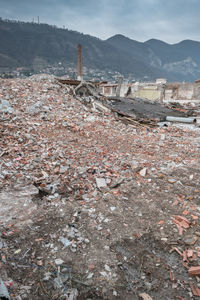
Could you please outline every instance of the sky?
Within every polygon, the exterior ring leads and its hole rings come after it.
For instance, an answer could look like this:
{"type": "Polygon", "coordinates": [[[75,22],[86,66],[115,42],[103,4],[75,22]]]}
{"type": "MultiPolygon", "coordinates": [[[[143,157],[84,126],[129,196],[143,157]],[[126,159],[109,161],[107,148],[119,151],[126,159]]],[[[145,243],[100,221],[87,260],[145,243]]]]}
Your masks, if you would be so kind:
{"type": "Polygon", "coordinates": [[[200,0],[0,0],[0,17],[4,19],[18,20],[32,22],[33,18],[36,23],[38,15],[41,23],[45,23],[78,31],[83,33],[92,35],[102,39],[106,39],[116,34],[122,34],[132,39],[143,42],[150,39],[154,38],[162,40],[168,43],[176,43],[188,39],[200,41],[200,0]]]}

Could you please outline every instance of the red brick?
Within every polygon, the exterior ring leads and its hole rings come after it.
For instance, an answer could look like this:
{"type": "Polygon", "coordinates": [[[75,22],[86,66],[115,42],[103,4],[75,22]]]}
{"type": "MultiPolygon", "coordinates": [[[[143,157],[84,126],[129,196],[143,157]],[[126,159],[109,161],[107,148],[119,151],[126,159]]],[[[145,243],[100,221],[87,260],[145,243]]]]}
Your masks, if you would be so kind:
{"type": "Polygon", "coordinates": [[[188,271],[190,276],[191,275],[195,275],[193,276],[198,275],[200,275],[200,266],[195,266],[191,267],[188,271]]]}

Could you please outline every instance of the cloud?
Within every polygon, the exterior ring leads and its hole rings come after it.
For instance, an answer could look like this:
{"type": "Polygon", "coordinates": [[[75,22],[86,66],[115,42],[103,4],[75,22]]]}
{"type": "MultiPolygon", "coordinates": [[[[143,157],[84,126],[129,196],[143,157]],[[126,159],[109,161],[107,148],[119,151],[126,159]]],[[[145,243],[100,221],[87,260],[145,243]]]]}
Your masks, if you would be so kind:
{"type": "Polygon", "coordinates": [[[115,0],[42,0],[0,0],[1,14],[1,18],[17,19],[27,21],[31,21],[39,15],[41,22],[59,26],[60,27],[64,26],[70,29],[93,35],[105,39],[115,34],[120,33],[137,40],[142,41],[152,38],[158,38],[170,43],[178,42],[183,39],[193,39],[200,40],[199,30],[200,20],[199,16],[200,4],[199,0],[115,0]]]}

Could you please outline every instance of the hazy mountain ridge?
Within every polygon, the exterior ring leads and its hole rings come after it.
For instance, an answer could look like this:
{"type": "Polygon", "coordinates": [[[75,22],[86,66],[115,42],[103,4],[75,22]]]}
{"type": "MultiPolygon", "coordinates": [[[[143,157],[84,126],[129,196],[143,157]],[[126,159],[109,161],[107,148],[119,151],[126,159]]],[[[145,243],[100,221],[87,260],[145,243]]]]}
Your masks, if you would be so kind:
{"type": "Polygon", "coordinates": [[[187,80],[192,81],[200,76],[200,42],[188,40],[186,40],[176,44],[168,44],[162,41],[154,39],[149,40],[143,43],[138,42],[121,36],[120,35],[116,35],[107,40],[111,45],[113,45],[119,49],[123,50],[123,45],[125,49],[126,45],[125,39],[129,44],[129,55],[133,56],[137,56],[138,46],[140,46],[140,52],[139,56],[147,63],[157,68],[161,70],[159,71],[167,72],[166,77],[171,79],[178,80],[187,80]]]}
{"type": "Polygon", "coordinates": [[[18,22],[0,20],[0,68],[33,67],[39,64],[42,66],[52,65],[59,62],[76,66],[77,56],[77,45],[82,43],[83,51],[83,63],[86,67],[95,68],[102,70],[107,70],[118,71],[125,75],[130,74],[137,79],[142,79],[146,75],[151,81],[158,77],[165,77],[169,80],[184,80],[193,81],[200,76],[200,42],[186,40],[177,44],[171,45],[158,40],[152,39],[143,43],[133,40],[122,35],[116,35],[104,41],[97,38],[74,31],[59,28],[45,24],[18,22]]]}

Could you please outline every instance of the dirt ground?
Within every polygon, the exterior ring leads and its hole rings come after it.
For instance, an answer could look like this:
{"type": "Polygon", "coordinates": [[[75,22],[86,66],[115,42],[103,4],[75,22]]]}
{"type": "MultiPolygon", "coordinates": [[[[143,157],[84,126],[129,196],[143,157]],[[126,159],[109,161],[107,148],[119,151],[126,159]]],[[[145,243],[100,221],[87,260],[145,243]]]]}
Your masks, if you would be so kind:
{"type": "Polygon", "coordinates": [[[70,90],[55,83],[52,78],[36,76],[25,80],[1,80],[0,94],[2,99],[7,99],[12,105],[13,113],[2,113],[0,123],[1,160],[0,193],[0,277],[6,285],[11,298],[16,300],[25,299],[108,299],[181,300],[198,299],[200,295],[200,279],[197,273],[191,276],[191,267],[200,266],[200,207],[200,171],[199,166],[200,130],[197,126],[178,128],[174,126],[163,128],[152,128],[128,125],[116,120],[112,114],[103,114],[86,107],[74,98],[70,90]],[[41,106],[33,106],[38,101],[42,101],[41,106]]]}

